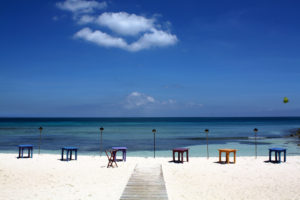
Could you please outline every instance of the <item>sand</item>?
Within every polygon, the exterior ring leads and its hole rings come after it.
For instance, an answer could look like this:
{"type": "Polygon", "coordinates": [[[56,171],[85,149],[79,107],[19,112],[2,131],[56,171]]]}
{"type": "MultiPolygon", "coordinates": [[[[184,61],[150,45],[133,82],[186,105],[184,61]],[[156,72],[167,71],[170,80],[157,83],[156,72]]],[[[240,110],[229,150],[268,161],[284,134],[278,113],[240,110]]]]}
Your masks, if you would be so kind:
{"type": "Polygon", "coordinates": [[[170,163],[162,165],[167,188],[169,199],[173,200],[178,199],[203,199],[207,200],[212,199],[234,199],[239,200],[244,199],[267,200],[300,199],[300,191],[299,187],[300,181],[300,156],[294,157],[289,156],[287,162],[282,164],[264,163],[269,158],[265,157],[258,157],[257,159],[250,157],[237,157],[237,164],[224,164],[214,163],[219,160],[216,158],[211,158],[208,160],[205,158],[201,158],[191,159],[189,164],[182,164],[184,165],[170,163]]]}
{"type": "Polygon", "coordinates": [[[97,199],[118,199],[121,195],[134,168],[134,162],[118,163],[119,167],[117,168],[106,168],[107,162],[107,157],[102,156],[102,158],[93,156],[79,156],[77,161],[60,161],[58,155],[34,155],[33,159],[17,159],[16,155],[8,154],[0,154],[0,199],[6,200],[13,199],[27,200],[31,199],[46,200],[61,200],[70,199],[74,200],[97,199]]]}
{"type": "Polygon", "coordinates": [[[20,199],[24,200],[31,199],[48,200],[60,199],[58,200],[70,199],[74,200],[97,199],[115,200],[119,199],[136,164],[145,164],[154,162],[161,163],[162,167],[168,195],[170,200],[180,200],[187,199],[191,200],[204,199],[270,199],[274,200],[279,199],[300,199],[300,156],[289,156],[287,162],[281,164],[265,163],[266,157],[259,157],[255,159],[251,157],[237,157],[237,163],[228,165],[216,163],[219,158],[190,158],[190,163],[178,164],[170,162],[170,158],[146,158],[128,157],[126,162],[118,162],[119,168],[106,168],[107,162],[107,158],[103,156],[79,156],[77,161],[63,162],[59,160],[59,155],[36,155],[31,159],[17,159],[15,154],[0,154],[0,199],[13,200],[20,199]]]}

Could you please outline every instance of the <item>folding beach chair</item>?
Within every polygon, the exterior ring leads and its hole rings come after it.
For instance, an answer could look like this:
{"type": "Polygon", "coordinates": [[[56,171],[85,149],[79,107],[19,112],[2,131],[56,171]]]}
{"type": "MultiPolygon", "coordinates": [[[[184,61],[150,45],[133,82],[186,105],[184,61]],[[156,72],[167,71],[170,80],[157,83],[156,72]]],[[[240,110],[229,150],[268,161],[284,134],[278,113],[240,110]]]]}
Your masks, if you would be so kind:
{"type": "Polygon", "coordinates": [[[105,152],[107,156],[109,162],[108,163],[107,168],[111,167],[115,167],[113,165],[115,162],[115,166],[118,167],[117,163],[116,162],[116,158],[115,160],[116,156],[117,150],[106,150],[105,152]]]}

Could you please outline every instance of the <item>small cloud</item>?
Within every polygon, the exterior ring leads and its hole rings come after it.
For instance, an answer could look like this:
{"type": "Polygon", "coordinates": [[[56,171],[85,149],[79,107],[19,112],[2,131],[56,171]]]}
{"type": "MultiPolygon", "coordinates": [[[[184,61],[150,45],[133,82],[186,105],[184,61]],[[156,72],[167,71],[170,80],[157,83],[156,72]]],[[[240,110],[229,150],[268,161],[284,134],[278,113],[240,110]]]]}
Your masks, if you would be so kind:
{"type": "Polygon", "coordinates": [[[129,96],[141,96],[141,93],[136,92],[132,92],[129,96]]]}
{"type": "Polygon", "coordinates": [[[142,16],[140,16],[133,14],[129,14],[125,12],[120,12],[114,13],[110,12],[106,12],[102,14],[101,14],[96,21],[97,24],[108,27],[108,28],[117,33],[123,35],[136,35],[140,33],[140,32],[144,32],[154,28],[154,19],[148,19],[142,16]]]}
{"type": "Polygon", "coordinates": [[[64,10],[70,11],[75,14],[82,13],[92,13],[96,10],[98,10],[103,9],[107,7],[107,3],[105,2],[100,2],[92,0],[88,1],[89,0],[64,0],[66,1],[56,3],[56,6],[61,9],[64,10]]]}
{"type": "Polygon", "coordinates": [[[90,42],[95,43],[100,46],[111,47],[115,47],[127,50],[127,51],[131,51],[133,52],[154,47],[162,47],[166,46],[173,45],[177,42],[177,37],[174,35],[167,33],[163,31],[156,30],[154,29],[152,33],[146,33],[137,41],[130,44],[126,44],[128,43],[122,38],[118,37],[114,37],[99,30],[92,31],[90,28],[83,28],[83,29],[77,32],[74,36],[75,38],[79,38],[90,42]]]}
{"type": "Polygon", "coordinates": [[[84,15],[80,17],[78,21],[78,24],[83,24],[81,25],[91,23],[95,21],[95,17],[90,15],[84,15]]]}
{"type": "Polygon", "coordinates": [[[155,99],[153,97],[149,96],[147,98],[148,101],[154,103],[155,101],[155,99]]]}
{"type": "Polygon", "coordinates": [[[139,51],[143,49],[147,49],[153,47],[161,47],[168,46],[176,44],[178,40],[176,36],[166,32],[165,31],[157,30],[153,28],[151,31],[151,33],[146,33],[137,41],[128,46],[128,50],[131,51],[139,51]]]}
{"type": "Polygon", "coordinates": [[[127,95],[120,105],[122,105],[121,106],[120,110],[124,109],[126,111],[134,113],[150,113],[171,112],[179,112],[192,111],[194,112],[203,110],[203,104],[192,102],[177,102],[176,100],[172,99],[163,100],[159,100],[154,97],[150,95],[135,91],[127,95]]]}
{"type": "Polygon", "coordinates": [[[126,98],[125,102],[124,107],[128,109],[140,108],[144,108],[159,109],[166,106],[170,105],[171,106],[176,104],[177,103],[176,100],[170,99],[163,101],[156,100],[155,98],[149,95],[135,91],[135,92],[130,93],[126,98]]]}
{"type": "Polygon", "coordinates": [[[90,42],[95,43],[101,46],[110,47],[126,48],[127,47],[127,43],[121,38],[113,37],[107,34],[102,32],[99,30],[93,31],[89,28],[83,28],[74,35],[75,38],[80,38],[90,42]]]}
{"type": "Polygon", "coordinates": [[[132,92],[132,93],[128,95],[126,99],[125,108],[130,109],[139,107],[144,106],[150,104],[152,104],[156,102],[154,98],[145,94],[137,92],[132,92]]]}

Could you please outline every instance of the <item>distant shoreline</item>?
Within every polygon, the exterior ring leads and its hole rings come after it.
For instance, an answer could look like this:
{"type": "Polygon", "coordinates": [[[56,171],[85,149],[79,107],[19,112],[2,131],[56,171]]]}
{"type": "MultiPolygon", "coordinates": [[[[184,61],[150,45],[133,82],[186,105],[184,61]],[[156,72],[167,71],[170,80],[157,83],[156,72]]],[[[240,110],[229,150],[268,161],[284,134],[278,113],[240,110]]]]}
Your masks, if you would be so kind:
{"type": "Polygon", "coordinates": [[[63,117],[54,117],[50,116],[50,117],[45,116],[37,117],[10,117],[2,116],[1,118],[0,116],[0,120],[3,119],[154,119],[158,118],[162,119],[171,118],[169,119],[183,118],[188,119],[203,118],[220,119],[225,118],[232,119],[239,118],[252,119],[250,118],[256,119],[260,118],[264,119],[269,118],[273,119],[276,118],[300,118],[300,116],[233,116],[225,116],[211,117],[207,116],[199,117],[188,117],[184,116],[182,117],[178,116],[172,117],[165,117],[167,116],[161,117],[147,117],[143,116],[139,117],[135,116],[130,117],[71,117],[67,116],[63,117]]]}
{"type": "Polygon", "coordinates": [[[292,137],[300,137],[300,128],[294,128],[296,129],[292,129],[288,132],[290,133],[289,136],[292,137]]]}

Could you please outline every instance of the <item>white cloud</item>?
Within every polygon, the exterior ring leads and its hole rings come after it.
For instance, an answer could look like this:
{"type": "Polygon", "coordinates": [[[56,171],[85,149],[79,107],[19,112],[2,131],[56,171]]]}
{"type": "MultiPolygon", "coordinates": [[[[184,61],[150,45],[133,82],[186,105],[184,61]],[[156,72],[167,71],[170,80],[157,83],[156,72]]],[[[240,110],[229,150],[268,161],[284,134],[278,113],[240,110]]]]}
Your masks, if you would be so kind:
{"type": "Polygon", "coordinates": [[[94,31],[93,31],[89,28],[83,28],[83,29],[77,32],[74,36],[76,38],[80,38],[85,40],[91,42],[95,43],[101,46],[110,47],[126,48],[127,47],[127,43],[121,38],[119,38],[113,37],[109,35],[98,30],[94,31]]]}
{"type": "Polygon", "coordinates": [[[161,30],[152,29],[152,32],[150,33],[146,33],[137,41],[128,46],[128,50],[133,51],[138,51],[143,49],[147,49],[153,47],[162,47],[176,44],[178,40],[176,36],[161,30]]]}
{"type": "Polygon", "coordinates": [[[149,96],[147,98],[148,102],[153,102],[151,103],[155,102],[155,99],[153,97],[149,96]]]}
{"type": "Polygon", "coordinates": [[[145,94],[137,92],[132,92],[132,93],[128,95],[126,99],[125,108],[130,109],[139,107],[155,103],[157,101],[154,98],[145,94]]]}
{"type": "Polygon", "coordinates": [[[83,28],[83,29],[79,31],[75,34],[75,38],[79,38],[90,42],[95,43],[100,46],[110,47],[114,47],[123,49],[134,52],[153,47],[161,47],[170,45],[174,45],[177,41],[177,37],[174,35],[167,33],[163,31],[154,30],[154,32],[150,33],[146,33],[137,41],[131,44],[129,44],[122,38],[118,37],[114,37],[99,30],[92,31],[90,28],[83,28]]]}
{"type": "Polygon", "coordinates": [[[154,19],[148,19],[142,16],[140,16],[133,14],[129,14],[125,12],[111,13],[113,12],[106,12],[102,14],[101,14],[96,21],[97,24],[108,27],[109,28],[113,31],[119,34],[126,35],[136,35],[140,33],[140,32],[144,32],[154,28],[154,19]]]}
{"type": "Polygon", "coordinates": [[[86,24],[91,23],[95,21],[95,17],[88,15],[84,15],[80,17],[78,21],[79,24],[86,24]]]}
{"type": "Polygon", "coordinates": [[[105,2],[100,2],[93,0],[88,1],[86,0],[65,0],[64,2],[60,2],[56,3],[56,6],[61,9],[64,10],[70,11],[74,13],[91,13],[98,9],[103,9],[107,7],[107,3],[105,2]]]}
{"type": "MultiPolygon", "coordinates": [[[[106,33],[101,30],[92,30],[87,27],[80,30],[74,34],[74,38],[82,39],[89,42],[94,43],[100,46],[109,47],[120,48],[128,51],[135,52],[150,48],[171,46],[178,42],[177,36],[167,31],[162,30],[161,25],[157,23],[154,18],[148,18],[134,14],[130,14],[126,12],[105,12],[98,16],[92,13],[97,9],[102,9],[108,6],[105,1],[101,3],[95,0],[65,0],[65,1],[56,3],[57,7],[63,10],[71,11],[73,14],[73,19],[80,25],[91,24],[89,23],[100,25],[100,27],[106,27],[110,29],[112,33],[106,33]],[[136,40],[130,43],[127,42],[128,36],[134,36],[136,40]],[[121,36],[115,36],[117,35],[123,35],[121,36]]],[[[53,18],[56,20],[59,18],[53,18]]]]}
{"type": "Polygon", "coordinates": [[[120,106],[119,110],[123,110],[127,113],[138,114],[138,113],[149,114],[157,114],[166,112],[171,113],[179,113],[189,111],[198,112],[203,110],[203,105],[198,103],[192,102],[177,102],[177,101],[173,99],[159,100],[150,95],[136,91],[134,91],[127,95],[120,105],[120,106]]]}
{"type": "Polygon", "coordinates": [[[128,96],[141,96],[141,94],[137,92],[133,92],[128,96]]]}

